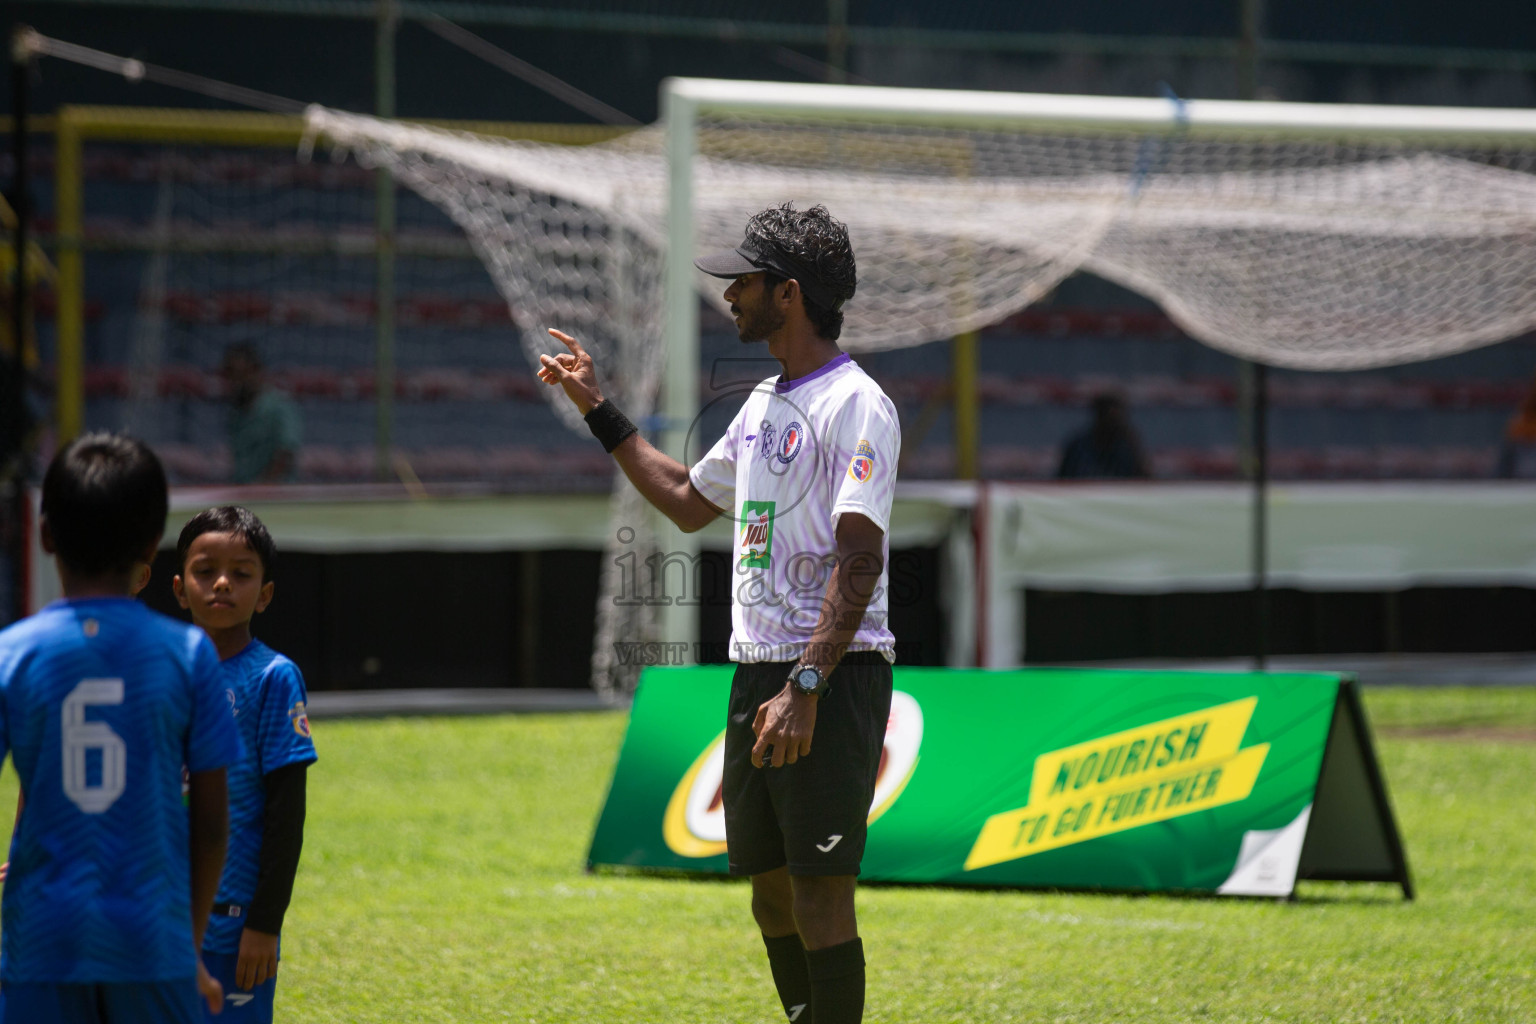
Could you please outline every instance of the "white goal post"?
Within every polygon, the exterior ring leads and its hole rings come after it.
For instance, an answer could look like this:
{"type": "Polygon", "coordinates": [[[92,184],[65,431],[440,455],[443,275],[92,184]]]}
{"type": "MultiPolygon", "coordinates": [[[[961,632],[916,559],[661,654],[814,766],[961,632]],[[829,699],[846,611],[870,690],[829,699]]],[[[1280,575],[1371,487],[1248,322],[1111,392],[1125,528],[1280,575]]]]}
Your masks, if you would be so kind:
{"type": "MultiPolygon", "coordinates": [[[[700,405],[697,297],[722,305],[720,284],[690,266],[697,252],[736,244],[749,214],[780,201],[821,202],[849,225],[859,262],[859,291],[846,308],[843,347],[856,352],[918,345],[995,323],[1039,298],[1072,272],[1088,271],[1149,297],[1191,336],[1237,357],[1300,370],[1365,369],[1428,359],[1496,342],[1536,328],[1536,111],[1120,98],[676,79],[662,86],[662,124],[584,148],[511,142],[311,108],[309,130],[429,197],[464,227],[510,306],[531,362],[548,345],[542,327],[571,323],[588,336],[636,418],[656,412],[663,449],[685,461],[684,436],[700,405]]],[[[668,603],[608,631],[607,637],[657,629],[656,639],[696,640],[696,608],[668,603]]],[[[649,540],[682,555],[697,551],[690,538],[652,522],[649,540]]],[[[641,506],[622,480],[614,493],[616,522],[639,523],[641,506]]],[[[584,430],[563,402],[555,410],[572,429],[584,430]]],[[[594,654],[595,678],[609,671],[600,649],[594,654]]]]}
{"type": "MultiPolygon", "coordinates": [[[[1491,109],[1101,97],[672,78],[662,84],[662,103],[668,170],[665,343],[668,351],[663,402],[665,450],[683,459],[684,432],[696,409],[698,378],[697,274],[691,264],[697,247],[693,204],[699,119],[711,115],[792,121],[976,128],[981,130],[1118,132],[1218,140],[1259,139],[1331,144],[1379,143],[1453,148],[1536,149],[1536,111],[1491,109]]],[[[663,611],[666,639],[696,640],[690,608],[663,611]]],[[[1536,305],[1527,305],[1510,326],[1475,340],[1494,341],[1536,324],[1536,305]]],[[[1525,231],[1536,225],[1536,182],[1525,166],[1526,183],[1525,231]]],[[[859,252],[864,260],[879,259],[879,253],[859,252]]]]}

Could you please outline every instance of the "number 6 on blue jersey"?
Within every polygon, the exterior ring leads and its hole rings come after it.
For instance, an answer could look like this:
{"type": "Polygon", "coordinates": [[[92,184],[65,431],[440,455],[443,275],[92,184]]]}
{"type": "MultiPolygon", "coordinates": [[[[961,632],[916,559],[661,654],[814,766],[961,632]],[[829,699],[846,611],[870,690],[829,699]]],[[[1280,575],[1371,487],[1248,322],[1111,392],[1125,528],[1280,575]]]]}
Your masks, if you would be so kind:
{"type": "Polygon", "coordinates": [[[105,722],[85,720],[88,707],[121,705],[124,698],[124,684],[122,678],[84,679],[71,691],[62,704],[62,727],[63,789],[68,798],[86,814],[97,814],[106,812],[123,793],[126,787],[126,746],[121,737],[105,722]],[[97,785],[90,785],[88,769],[88,753],[94,749],[100,752],[100,779],[97,785]]]}

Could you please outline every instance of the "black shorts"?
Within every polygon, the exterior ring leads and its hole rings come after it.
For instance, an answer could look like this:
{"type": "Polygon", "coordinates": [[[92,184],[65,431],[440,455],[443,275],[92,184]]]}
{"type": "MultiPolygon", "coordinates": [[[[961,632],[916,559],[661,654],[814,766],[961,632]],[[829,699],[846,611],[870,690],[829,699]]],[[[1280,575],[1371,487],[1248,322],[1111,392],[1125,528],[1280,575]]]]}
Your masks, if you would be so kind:
{"type": "Polygon", "coordinates": [[[877,651],[846,654],[829,679],[831,692],[819,701],[810,754],[780,768],[753,768],[750,755],[756,740],[753,725],[759,706],[782,691],[793,662],[738,664],[733,678],[724,748],[723,796],[730,873],[751,876],[787,865],[791,875],[858,875],[866,842],[867,824],[883,748],[892,695],[892,666],[877,651]]]}

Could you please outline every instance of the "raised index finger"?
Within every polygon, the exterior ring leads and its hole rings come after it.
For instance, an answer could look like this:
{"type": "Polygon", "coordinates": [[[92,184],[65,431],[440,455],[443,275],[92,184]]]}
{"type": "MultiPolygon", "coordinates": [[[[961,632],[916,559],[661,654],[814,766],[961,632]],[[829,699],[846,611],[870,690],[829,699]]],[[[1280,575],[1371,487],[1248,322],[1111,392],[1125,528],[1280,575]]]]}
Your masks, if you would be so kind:
{"type": "Polygon", "coordinates": [[[573,337],[557,329],[549,328],[548,333],[553,337],[565,344],[575,356],[579,357],[584,356],[585,352],[580,343],[573,337]]]}

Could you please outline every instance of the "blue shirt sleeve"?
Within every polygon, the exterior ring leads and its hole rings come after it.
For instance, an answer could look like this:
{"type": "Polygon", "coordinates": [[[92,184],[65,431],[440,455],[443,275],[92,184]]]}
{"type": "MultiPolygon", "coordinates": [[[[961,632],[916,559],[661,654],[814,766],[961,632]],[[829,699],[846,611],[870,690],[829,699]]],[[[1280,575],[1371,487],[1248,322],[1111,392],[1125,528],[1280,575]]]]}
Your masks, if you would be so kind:
{"type": "Polygon", "coordinates": [[[269,667],[262,687],[261,710],[257,730],[257,746],[256,758],[259,773],[263,776],[286,765],[315,762],[317,758],[307,714],[307,691],[301,674],[296,666],[285,658],[279,658],[269,667]]]}
{"type": "Polygon", "coordinates": [[[15,662],[8,644],[0,636],[0,766],[8,753],[9,723],[8,705],[12,680],[15,673],[15,662]]]}
{"type": "Polygon", "coordinates": [[[221,674],[218,656],[211,642],[198,630],[199,635],[191,657],[191,673],[194,695],[194,705],[185,761],[189,772],[196,773],[226,767],[242,760],[243,750],[236,722],[221,674]]]}
{"type": "Polygon", "coordinates": [[[4,650],[0,648],[0,765],[2,765],[8,752],[8,706],[10,679],[11,672],[9,659],[6,658],[4,650]]]}

